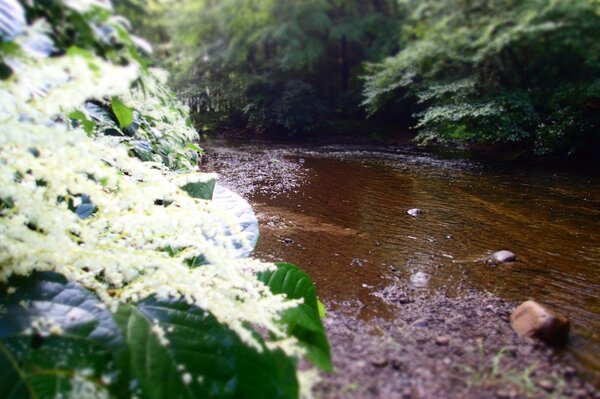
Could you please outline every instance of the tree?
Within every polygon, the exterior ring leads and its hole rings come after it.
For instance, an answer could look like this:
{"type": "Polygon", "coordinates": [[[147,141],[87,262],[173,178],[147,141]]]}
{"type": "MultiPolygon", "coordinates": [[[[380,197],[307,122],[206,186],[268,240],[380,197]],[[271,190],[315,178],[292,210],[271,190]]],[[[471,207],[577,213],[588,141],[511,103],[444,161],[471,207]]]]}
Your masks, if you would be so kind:
{"type": "Polygon", "coordinates": [[[209,115],[218,116],[220,121],[230,123],[237,121],[240,125],[295,134],[315,128],[321,117],[335,118],[344,117],[363,118],[364,111],[359,107],[361,87],[359,76],[364,72],[363,60],[376,61],[396,48],[395,1],[387,0],[362,1],[316,0],[291,1],[261,0],[231,0],[205,1],[174,1],[162,18],[169,33],[170,69],[175,72],[178,91],[203,118],[209,115]],[[303,101],[315,101],[313,109],[291,106],[290,99],[296,95],[309,95],[303,101]],[[270,109],[262,109],[262,104],[269,104],[270,109]],[[272,106],[285,103],[276,110],[272,106]]]}
{"type": "Polygon", "coordinates": [[[366,78],[364,103],[372,113],[399,99],[408,97],[421,104],[423,111],[417,114],[418,139],[423,142],[438,141],[517,143],[540,154],[576,152],[592,142],[598,142],[600,88],[600,23],[598,2],[586,0],[569,1],[565,0],[464,0],[422,1],[408,0],[401,3],[410,13],[404,24],[402,39],[405,45],[399,53],[374,66],[366,78]]]}

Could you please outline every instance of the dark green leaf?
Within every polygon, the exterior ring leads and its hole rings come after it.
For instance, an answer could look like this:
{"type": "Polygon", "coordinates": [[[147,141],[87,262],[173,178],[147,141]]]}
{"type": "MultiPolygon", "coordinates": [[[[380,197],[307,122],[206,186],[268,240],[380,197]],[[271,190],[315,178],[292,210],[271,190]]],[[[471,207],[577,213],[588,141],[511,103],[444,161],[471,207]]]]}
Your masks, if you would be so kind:
{"type": "Polygon", "coordinates": [[[16,392],[22,391],[21,384],[32,392],[34,397],[56,397],[70,392],[78,387],[76,380],[82,381],[98,390],[117,392],[127,392],[129,381],[127,370],[122,368],[126,358],[125,343],[111,314],[93,294],[74,283],[70,283],[61,275],[48,272],[34,274],[26,278],[12,278],[7,285],[0,286],[0,304],[5,309],[0,321],[0,343],[4,351],[4,362],[12,361],[20,378],[15,386],[16,392]]]}
{"type": "Polygon", "coordinates": [[[215,178],[210,180],[206,182],[201,182],[189,183],[180,188],[182,188],[185,191],[192,197],[201,199],[210,200],[213,198],[213,194],[216,182],[215,178]]]}
{"type": "Polygon", "coordinates": [[[17,363],[17,359],[11,354],[4,344],[0,343],[0,387],[2,387],[3,397],[7,399],[12,399],[29,398],[33,396],[30,386],[28,385],[22,372],[17,363]]]}
{"type": "Polygon", "coordinates": [[[131,349],[131,368],[141,387],[152,398],[298,398],[298,389],[293,362],[281,351],[271,351],[263,346],[262,354],[248,346],[233,332],[221,324],[210,314],[181,300],[171,301],[149,298],[138,304],[138,308],[123,304],[115,316],[131,349]],[[164,346],[155,332],[160,328],[168,342],[164,346]]]}

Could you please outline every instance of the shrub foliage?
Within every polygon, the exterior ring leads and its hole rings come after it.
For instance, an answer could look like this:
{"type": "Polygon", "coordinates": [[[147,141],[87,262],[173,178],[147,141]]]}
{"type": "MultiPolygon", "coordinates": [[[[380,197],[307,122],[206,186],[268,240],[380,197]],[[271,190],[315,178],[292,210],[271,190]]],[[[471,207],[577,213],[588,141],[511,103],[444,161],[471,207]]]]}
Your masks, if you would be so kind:
{"type": "Polygon", "coordinates": [[[421,104],[423,111],[417,114],[418,139],[424,142],[437,141],[520,143],[540,154],[556,152],[571,153],[598,139],[600,93],[597,89],[600,76],[600,46],[597,39],[600,35],[600,8],[596,0],[474,0],[417,1],[408,0],[401,2],[409,12],[403,27],[403,48],[398,54],[372,66],[365,85],[365,104],[373,113],[387,104],[408,96],[421,104]]]}

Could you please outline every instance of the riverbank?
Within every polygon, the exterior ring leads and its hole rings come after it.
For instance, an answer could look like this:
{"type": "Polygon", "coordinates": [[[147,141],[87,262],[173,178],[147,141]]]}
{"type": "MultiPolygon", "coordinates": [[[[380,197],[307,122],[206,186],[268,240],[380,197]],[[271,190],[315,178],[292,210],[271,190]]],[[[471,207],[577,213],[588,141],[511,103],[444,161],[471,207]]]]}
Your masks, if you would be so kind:
{"type": "Polygon", "coordinates": [[[427,296],[405,284],[396,284],[379,293],[389,303],[395,305],[398,317],[392,320],[376,319],[366,321],[355,318],[349,308],[329,313],[326,323],[336,370],[334,374],[324,376],[317,390],[317,398],[405,399],[418,398],[600,398],[600,393],[590,384],[579,377],[576,369],[562,361],[554,351],[538,342],[517,336],[510,327],[508,317],[516,305],[490,294],[472,290],[455,298],[440,291],[427,296]]]}
{"type": "Polygon", "coordinates": [[[542,155],[534,153],[532,149],[517,143],[456,143],[450,142],[440,143],[432,142],[425,144],[415,141],[415,131],[398,131],[393,124],[384,124],[380,125],[364,122],[351,129],[346,129],[319,134],[309,134],[293,138],[285,135],[267,134],[259,132],[253,129],[227,129],[211,131],[211,140],[220,143],[230,142],[235,143],[264,143],[269,146],[274,144],[286,147],[292,147],[300,143],[316,147],[324,147],[329,146],[350,148],[368,148],[386,151],[398,148],[411,148],[416,151],[440,155],[447,158],[475,160],[486,164],[501,165],[524,165],[580,172],[600,172],[600,164],[596,162],[595,147],[591,146],[586,149],[567,156],[563,154],[548,154],[542,155]],[[371,134],[364,134],[370,130],[371,134]]]}
{"type": "MultiPolygon", "coordinates": [[[[328,309],[326,321],[336,373],[323,376],[323,381],[318,387],[316,398],[451,398],[600,397],[589,381],[593,376],[581,377],[586,371],[572,365],[572,356],[563,356],[535,342],[520,338],[509,328],[508,316],[517,303],[471,287],[473,274],[484,272],[495,278],[496,269],[473,268],[467,263],[444,263],[442,259],[452,260],[452,244],[462,237],[458,231],[440,238],[405,215],[403,197],[395,197],[386,207],[400,203],[396,214],[408,228],[404,243],[384,242],[392,231],[375,231],[364,222],[379,216],[377,210],[367,206],[378,200],[378,186],[371,186],[354,198],[345,191],[341,196],[336,182],[343,181],[356,192],[358,186],[371,184],[378,172],[367,165],[352,173],[334,170],[335,163],[311,161],[309,152],[295,151],[291,158],[286,151],[254,151],[209,147],[207,167],[222,173],[222,182],[252,202],[261,224],[261,240],[256,255],[267,261],[286,260],[297,262],[311,274],[328,309]],[[411,253],[402,252],[393,263],[379,253],[412,244],[411,253]],[[424,284],[415,284],[414,276],[424,277],[424,284]],[[310,187],[317,179],[324,180],[320,186],[310,187]],[[331,190],[314,199],[316,191],[331,190]],[[439,275],[443,283],[434,282],[439,275]],[[339,215],[331,213],[339,209],[339,215]]],[[[411,163],[428,162],[415,151],[409,154],[403,162],[411,163]]],[[[402,190],[415,190],[416,182],[406,187],[405,177],[391,181],[402,190]]],[[[426,213],[420,224],[425,225],[428,217],[426,213]]],[[[424,192],[425,188],[418,186],[417,193],[424,192]]]]}

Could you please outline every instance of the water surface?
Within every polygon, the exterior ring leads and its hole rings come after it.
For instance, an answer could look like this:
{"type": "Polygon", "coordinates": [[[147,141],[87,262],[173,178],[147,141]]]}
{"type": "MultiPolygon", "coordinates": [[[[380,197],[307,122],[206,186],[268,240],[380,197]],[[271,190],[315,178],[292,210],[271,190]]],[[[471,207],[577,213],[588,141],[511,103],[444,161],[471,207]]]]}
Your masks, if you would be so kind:
{"type": "MultiPolygon", "coordinates": [[[[257,249],[257,256],[267,260],[286,260],[302,266],[315,280],[321,297],[331,306],[351,309],[367,319],[374,316],[393,317],[395,310],[385,305],[374,293],[398,279],[405,279],[425,290],[442,289],[457,293],[468,288],[490,291],[502,297],[517,302],[533,298],[568,316],[572,320],[574,335],[566,355],[575,357],[579,364],[597,377],[600,366],[600,181],[595,175],[550,171],[521,167],[504,168],[459,160],[446,160],[413,150],[383,151],[349,151],[341,147],[315,149],[290,148],[266,150],[272,163],[287,161],[302,178],[287,191],[274,195],[268,188],[274,184],[266,180],[249,194],[261,221],[262,238],[257,249]],[[491,267],[480,261],[495,250],[507,249],[516,253],[519,259],[515,263],[491,267]],[[420,208],[423,213],[417,218],[405,213],[411,208],[420,208]]],[[[255,147],[247,147],[237,150],[246,155],[266,151],[255,147]]]]}

